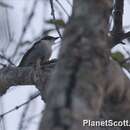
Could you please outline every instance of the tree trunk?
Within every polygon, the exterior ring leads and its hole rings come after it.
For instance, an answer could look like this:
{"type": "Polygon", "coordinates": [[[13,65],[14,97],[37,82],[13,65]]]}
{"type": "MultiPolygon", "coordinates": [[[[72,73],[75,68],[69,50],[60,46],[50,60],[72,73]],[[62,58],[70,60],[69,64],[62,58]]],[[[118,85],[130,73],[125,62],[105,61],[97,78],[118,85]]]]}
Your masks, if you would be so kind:
{"type": "Polygon", "coordinates": [[[46,96],[47,103],[43,117],[40,124],[39,130],[91,130],[89,129],[98,130],[102,129],[109,130],[113,130],[128,129],[125,127],[122,128],[118,127],[95,127],[83,126],[83,120],[129,120],[129,114],[130,109],[129,100],[129,95],[130,91],[129,86],[129,81],[117,63],[113,61],[110,57],[110,51],[108,39],[107,35],[108,31],[108,21],[112,6],[112,0],[74,0],[73,12],[64,33],[64,37],[61,49],[60,48],[59,60],[52,75],[47,91],[46,96]]]}
{"type": "Polygon", "coordinates": [[[128,130],[130,127],[97,127],[83,126],[83,120],[97,121],[98,120],[102,121],[111,120],[116,121],[130,120],[129,111],[130,113],[130,89],[129,84],[130,82],[118,64],[110,58],[110,45],[112,41],[107,37],[108,31],[108,21],[112,6],[112,0],[74,0],[73,9],[72,15],[69,21],[65,30],[61,48],[60,50],[59,59],[55,67],[55,61],[50,61],[42,66],[30,67],[6,67],[0,70],[0,95],[3,95],[8,88],[12,85],[22,85],[35,84],[40,91],[42,96],[46,101],[46,106],[40,125],[39,130],[98,130],[102,129],[107,130],[128,130]],[[50,80],[50,75],[52,75],[50,80]]]}

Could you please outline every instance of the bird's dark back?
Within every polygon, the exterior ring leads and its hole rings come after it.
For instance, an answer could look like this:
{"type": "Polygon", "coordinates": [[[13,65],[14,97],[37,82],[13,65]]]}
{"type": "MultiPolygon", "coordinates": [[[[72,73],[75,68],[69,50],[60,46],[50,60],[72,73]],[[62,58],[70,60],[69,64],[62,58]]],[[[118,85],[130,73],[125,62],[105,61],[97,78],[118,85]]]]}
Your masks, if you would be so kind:
{"type": "Polygon", "coordinates": [[[40,59],[38,58],[45,60],[49,59],[49,58],[51,54],[51,49],[50,51],[51,47],[50,48],[48,44],[47,46],[47,42],[46,44],[44,40],[41,44],[41,41],[40,40],[34,44],[25,54],[23,57],[23,59],[22,59],[20,64],[18,65],[21,67],[27,66],[31,66],[35,64],[36,64],[37,59],[40,59]]]}

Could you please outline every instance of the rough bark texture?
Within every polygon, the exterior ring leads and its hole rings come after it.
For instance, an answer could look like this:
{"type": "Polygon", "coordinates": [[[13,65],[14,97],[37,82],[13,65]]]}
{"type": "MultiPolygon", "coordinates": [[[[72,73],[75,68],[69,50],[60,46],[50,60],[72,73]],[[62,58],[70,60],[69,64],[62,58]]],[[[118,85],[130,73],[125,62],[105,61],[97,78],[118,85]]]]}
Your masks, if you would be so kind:
{"type": "Polygon", "coordinates": [[[59,59],[57,63],[55,68],[53,69],[54,65],[53,62],[49,64],[43,64],[42,66],[36,65],[36,67],[25,67],[11,68],[11,67],[0,69],[0,95],[4,94],[7,89],[12,85],[20,85],[35,84],[40,91],[43,98],[47,103],[46,108],[41,121],[40,125],[39,130],[101,130],[127,130],[127,127],[103,127],[83,127],[82,122],[84,119],[95,120],[104,120],[108,119],[113,120],[130,120],[130,114],[129,116],[130,108],[130,90],[129,86],[130,82],[124,74],[122,70],[117,63],[110,59],[110,49],[107,35],[108,31],[108,19],[111,12],[112,0],[74,0],[73,12],[69,22],[65,30],[64,35],[63,43],[60,52],[59,59]],[[52,73],[51,80],[48,79],[52,73]],[[53,72],[50,70],[54,70],[53,72]]]}
{"type": "Polygon", "coordinates": [[[99,1],[91,0],[74,0],[73,13],[65,31],[63,43],[60,51],[59,60],[54,71],[49,85],[47,91],[47,103],[45,111],[40,125],[39,130],[93,130],[98,130],[102,129],[109,130],[115,130],[126,129],[128,128],[110,127],[83,127],[82,123],[83,119],[96,120],[107,120],[105,119],[119,120],[130,119],[129,113],[130,109],[129,100],[129,95],[130,91],[129,86],[129,81],[117,63],[110,59],[107,34],[108,30],[107,26],[112,4],[112,0],[97,0],[99,1]]]}
{"type": "Polygon", "coordinates": [[[52,60],[42,64],[42,66],[36,65],[36,67],[6,67],[0,70],[0,96],[4,94],[5,94],[5,93],[10,86],[23,85],[36,85],[36,87],[40,90],[41,94],[41,95],[44,100],[45,101],[47,84],[49,80],[49,78],[54,67],[56,62],[56,60],[52,60]]]}
{"type": "Polygon", "coordinates": [[[21,68],[11,67],[7,67],[0,70],[0,95],[3,95],[10,86],[17,85],[27,85],[27,84],[29,85],[34,83],[33,80],[33,73],[32,69],[33,71],[32,67],[21,68]]]}
{"type": "Polygon", "coordinates": [[[115,5],[114,3],[115,7],[114,5],[113,21],[114,23],[112,33],[113,41],[113,45],[115,45],[121,42],[122,42],[123,39],[121,39],[125,36],[123,28],[123,18],[124,4],[124,0],[115,0],[115,5]]]}

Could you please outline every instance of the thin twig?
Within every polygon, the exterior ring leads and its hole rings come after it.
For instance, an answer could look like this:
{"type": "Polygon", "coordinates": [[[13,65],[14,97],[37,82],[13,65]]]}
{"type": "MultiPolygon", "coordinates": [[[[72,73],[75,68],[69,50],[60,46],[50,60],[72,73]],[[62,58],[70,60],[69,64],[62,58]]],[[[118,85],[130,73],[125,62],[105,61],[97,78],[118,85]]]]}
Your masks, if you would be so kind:
{"type": "Polygon", "coordinates": [[[129,56],[129,57],[120,62],[120,65],[122,65],[126,63],[126,62],[130,60],[130,52],[127,50],[126,49],[124,46],[123,48],[129,56]]]}
{"type": "Polygon", "coordinates": [[[31,22],[34,15],[34,14],[36,7],[38,1],[36,0],[35,0],[33,4],[32,8],[30,12],[31,12],[28,17],[26,22],[22,30],[22,33],[19,39],[18,45],[15,50],[14,54],[11,56],[14,57],[18,51],[18,48],[23,45],[21,44],[24,37],[26,33],[31,22]]]}
{"type": "MultiPolygon", "coordinates": [[[[51,10],[51,14],[54,20],[55,21],[56,21],[55,12],[53,4],[53,0],[50,0],[51,10]]],[[[55,26],[58,34],[61,39],[62,39],[62,35],[61,34],[58,26],[55,22],[55,26]]]]}
{"type": "MultiPolygon", "coordinates": [[[[5,128],[6,124],[5,126],[5,120],[4,119],[0,121],[1,125],[1,130],[6,130],[6,126],[5,128]]],[[[4,109],[3,106],[3,100],[1,98],[0,103],[0,109],[2,113],[4,109]]]]}
{"type": "Polygon", "coordinates": [[[2,63],[0,63],[1,66],[3,67],[7,67],[7,65],[2,63]]]}
{"type": "MultiPolygon", "coordinates": [[[[20,121],[18,126],[19,126],[18,130],[23,130],[24,128],[24,123],[28,110],[30,106],[30,103],[28,103],[24,109],[22,114],[21,117],[20,121]]],[[[30,100],[30,97],[29,98],[30,100]]]]}
{"type": "Polygon", "coordinates": [[[115,0],[114,7],[113,18],[114,24],[112,32],[113,42],[114,45],[118,44],[121,40],[120,38],[123,33],[123,19],[124,5],[124,0],[115,0]]]}
{"type": "Polygon", "coordinates": [[[123,33],[121,39],[122,40],[129,38],[130,38],[130,30],[129,32],[123,33]]]}
{"type": "Polygon", "coordinates": [[[35,0],[30,14],[29,15],[25,24],[23,28],[23,29],[19,42],[20,44],[29,26],[34,15],[34,11],[36,7],[37,3],[37,0],[35,0]]]}
{"type": "Polygon", "coordinates": [[[121,65],[125,64],[126,62],[130,60],[130,57],[127,58],[120,62],[121,65]]]}
{"type": "Polygon", "coordinates": [[[0,5],[1,7],[13,9],[13,6],[3,2],[0,2],[0,5]]]}
{"type": "Polygon", "coordinates": [[[39,115],[39,117],[43,115],[44,109],[43,111],[30,117],[28,117],[28,119],[26,121],[26,126],[25,124],[24,130],[28,130],[29,125],[27,124],[31,124],[34,119],[38,118],[39,115]]]}
{"type": "Polygon", "coordinates": [[[58,4],[63,10],[68,17],[70,17],[68,13],[64,7],[60,2],[61,1],[57,0],[56,1],[58,4]]]}
{"type": "Polygon", "coordinates": [[[8,31],[9,42],[12,42],[14,38],[13,37],[11,33],[10,24],[8,12],[7,8],[6,11],[7,21],[6,19],[7,23],[7,27],[8,31]]]}
{"type": "Polygon", "coordinates": [[[0,115],[0,119],[2,119],[4,116],[10,114],[8,113],[12,113],[12,112],[17,110],[25,105],[29,103],[33,100],[39,96],[40,96],[40,93],[39,92],[37,93],[28,100],[21,104],[17,106],[12,109],[11,109],[8,111],[0,115]]]}
{"type": "Polygon", "coordinates": [[[11,65],[16,66],[11,60],[3,55],[0,54],[0,58],[5,60],[11,65]]]}
{"type": "Polygon", "coordinates": [[[130,53],[123,45],[123,48],[129,56],[130,58],[130,53]]]}
{"type": "Polygon", "coordinates": [[[70,1],[68,0],[66,0],[68,4],[72,7],[72,5],[70,1]]]}

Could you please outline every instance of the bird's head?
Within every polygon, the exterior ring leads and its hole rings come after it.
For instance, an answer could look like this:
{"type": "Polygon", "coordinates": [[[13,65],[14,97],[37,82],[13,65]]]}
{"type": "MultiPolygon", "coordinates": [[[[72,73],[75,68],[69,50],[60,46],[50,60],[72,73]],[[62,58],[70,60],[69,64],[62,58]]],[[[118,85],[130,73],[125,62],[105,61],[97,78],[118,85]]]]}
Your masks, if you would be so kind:
{"type": "Polygon", "coordinates": [[[55,39],[56,41],[59,37],[46,36],[45,36],[40,40],[42,40],[49,43],[49,44],[54,45],[55,39]]]}
{"type": "Polygon", "coordinates": [[[53,40],[54,41],[58,39],[60,37],[54,37],[47,35],[49,36],[45,36],[41,39],[44,40],[53,40]]]}

